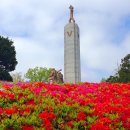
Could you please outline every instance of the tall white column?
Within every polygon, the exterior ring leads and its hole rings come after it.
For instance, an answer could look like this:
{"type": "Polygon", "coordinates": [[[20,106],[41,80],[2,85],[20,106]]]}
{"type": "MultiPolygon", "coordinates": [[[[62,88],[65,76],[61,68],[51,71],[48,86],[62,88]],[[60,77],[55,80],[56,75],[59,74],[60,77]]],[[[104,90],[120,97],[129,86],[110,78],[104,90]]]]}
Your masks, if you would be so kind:
{"type": "MultiPolygon", "coordinates": [[[[80,61],[80,39],[79,28],[77,24],[76,25],[75,21],[73,17],[72,19],[73,15],[70,15],[70,19],[68,24],[65,26],[64,31],[64,79],[65,83],[76,83],[81,82],[81,78],[80,61]]],[[[73,8],[71,5],[70,8],[70,9],[74,9],[73,8]]],[[[70,10],[72,11],[74,10],[70,10]]],[[[72,13],[74,12],[70,12],[72,13]]]]}

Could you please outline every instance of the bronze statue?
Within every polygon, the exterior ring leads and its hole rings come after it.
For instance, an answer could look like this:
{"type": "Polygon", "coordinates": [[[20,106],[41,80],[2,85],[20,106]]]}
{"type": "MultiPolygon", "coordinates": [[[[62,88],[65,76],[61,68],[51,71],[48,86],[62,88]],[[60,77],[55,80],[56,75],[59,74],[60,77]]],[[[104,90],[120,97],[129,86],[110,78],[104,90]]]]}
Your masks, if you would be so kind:
{"type": "Polygon", "coordinates": [[[73,16],[74,8],[71,4],[69,8],[70,10],[70,16],[69,23],[74,22],[75,23],[74,17],[73,16]]]}
{"type": "Polygon", "coordinates": [[[53,67],[49,76],[49,82],[56,82],[57,78],[57,76],[56,71],[53,67]]]}
{"type": "Polygon", "coordinates": [[[63,83],[63,74],[61,73],[61,69],[57,71],[53,68],[52,69],[50,75],[48,80],[49,80],[50,83],[63,83]]]}
{"type": "Polygon", "coordinates": [[[63,83],[64,82],[63,79],[63,74],[61,72],[62,70],[61,69],[57,71],[57,79],[59,83],[63,83]]]}

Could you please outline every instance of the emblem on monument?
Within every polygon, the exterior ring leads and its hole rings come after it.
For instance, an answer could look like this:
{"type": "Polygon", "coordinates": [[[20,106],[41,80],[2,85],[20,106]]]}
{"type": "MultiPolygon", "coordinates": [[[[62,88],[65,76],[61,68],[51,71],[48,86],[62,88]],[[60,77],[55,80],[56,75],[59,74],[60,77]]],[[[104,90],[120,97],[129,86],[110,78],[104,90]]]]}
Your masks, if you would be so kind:
{"type": "Polygon", "coordinates": [[[70,38],[72,34],[72,30],[71,32],[67,32],[67,33],[70,38]]]}

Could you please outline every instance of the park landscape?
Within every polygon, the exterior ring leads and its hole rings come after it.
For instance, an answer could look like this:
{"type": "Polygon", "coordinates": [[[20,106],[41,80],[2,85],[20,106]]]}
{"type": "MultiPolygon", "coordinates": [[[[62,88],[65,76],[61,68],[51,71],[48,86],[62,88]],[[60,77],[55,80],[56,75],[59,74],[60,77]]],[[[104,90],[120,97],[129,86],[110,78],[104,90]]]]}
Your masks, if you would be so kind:
{"type": "MultiPolygon", "coordinates": [[[[35,55],[30,55],[37,66],[28,69],[24,75],[16,71],[16,66],[19,65],[21,58],[29,56],[21,52],[21,57],[17,60],[17,54],[20,54],[15,47],[20,45],[15,45],[15,40],[21,42],[20,38],[16,38],[18,34],[14,36],[14,40],[9,37],[7,32],[0,37],[0,130],[130,130],[130,59],[128,38],[124,36],[126,39],[124,44],[118,34],[114,32],[118,39],[114,39],[115,41],[120,43],[119,47],[123,47],[125,51],[121,51],[126,55],[121,59],[121,63],[117,67],[116,71],[110,76],[108,78],[104,77],[98,82],[89,82],[86,78],[83,82],[81,78],[80,54],[80,32],[74,16],[74,8],[71,4],[69,7],[70,11],[70,17],[67,24],[64,28],[64,74],[63,76],[61,68],[39,66],[37,62],[43,60],[42,64],[49,59],[52,65],[60,62],[60,47],[53,51],[55,47],[52,49],[49,48],[52,44],[49,40],[52,39],[56,47],[56,35],[53,38],[47,32],[46,37],[42,38],[39,30],[39,26],[35,28],[36,24],[34,19],[31,19],[32,14],[26,15],[29,22],[28,27],[30,28],[34,27],[35,35],[30,41],[31,47],[26,49],[28,53],[36,41],[40,46],[40,39],[47,41],[48,45],[44,43],[40,49],[41,50],[47,46],[48,52],[44,53],[40,52],[36,59],[35,55]],[[47,35],[48,34],[51,38],[46,39],[47,35]],[[58,54],[54,58],[54,52],[58,54]]],[[[105,36],[110,30],[103,33],[103,36],[99,36],[102,34],[99,30],[95,33],[95,29],[89,29],[87,24],[88,33],[84,34],[85,38],[85,43],[82,39],[84,45],[90,42],[93,45],[88,48],[86,57],[86,53],[85,47],[81,48],[85,53],[81,55],[81,57],[85,57],[88,63],[88,68],[92,69],[89,64],[94,67],[94,63],[97,69],[93,68],[96,73],[102,72],[103,66],[99,67],[96,61],[103,61],[106,66],[111,66],[112,62],[111,60],[118,49],[112,49],[117,45],[109,46],[111,40],[108,34],[108,39],[105,36]],[[109,53],[108,60],[104,60],[108,54],[103,56],[106,52],[107,49],[113,51],[109,53]],[[90,58],[93,51],[96,52],[94,58],[90,58]],[[102,52],[99,59],[96,56],[101,53],[98,52],[102,52]],[[105,37],[108,41],[103,41],[105,37]],[[102,40],[103,44],[99,44],[102,40]],[[99,35],[94,37],[94,34],[99,35]],[[99,50],[103,47],[104,50],[99,50]],[[113,52],[114,54],[113,55],[109,54],[113,52]],[[93,48],[95,44],[95,50],[93,48]]],[[[101,7],[98,12],[99,18],[94,16],[98,24],[102,23],[105,18],[112,15],[111,19],[114,24],[116,20],[112,17],[117,15],[119,10],[114,12],[104,13],[104,9],[100,11],[101,7]],[[101,17],[100,15],[102,11],[103,15],[101,17]],[[104,14],[106,15],[104,19],[104,14]]],[[[43,6],[40,3],[28,1],[26,6],[30,9],[27,14],[34,10],[33,7],[43,9],[36,12],[37,16],[38,16],[44,12],[43,6]]],[[[18,35],[25,37],[31,36],[33,31],[26,33],[27,30],[18,35]],[[24,36],[29,33],[31,35],[24,36]]],[[[7,7],[12,9],[12,5],[14,6],[16,2],[12,0],[15,3],[2,2],[2,5],[8,5],[7,7]]],[[[31,61],[29,58],[21,64],[21,69],[25,67],[31,61]]],[[[58,29],[51,25],[52,27],[52,31],[57,29],[57,32],[51,33],[59,35],[58,29]]],[[[86,75],[93,77],[89,71],[82,72],[86,75]]],[[[19,2],[21,3],[17,8],[21,9],[22,5],[26,4],[19,2]]],[[[90,20],[90,23],[91,27],[96,24],[90,20]]],[[[83,13],[82,16],[92,19],[83,13]]],[[[22,43],[22,50],[26,51],[23,49],[25,44],[22,43]]],[[[105,23],[113,24],[109,20],[105,23]]],[[[115,25],[109,25],[112,29],[115,25]]],[[[47,14],[46,17],[42,22],[47,20],[47,14]]],[[[59,17],[60,21],[62,21],[61,15],[59,17]]],[[[53,4],[56,10],[57,5],[53,4]]],[[[82,62],[84,67],[86,62],[82,62]]],[[[91,14],[91,8],[90,11],[86,12],[91,14]]],[[[120,34],[125,33],[126,29],[123,28],[125,31],[120,34]]],[[[52,4],[51,1],[47,6],[52,4]]],[[[54,26],[58,27],[59,23],[54,26]]],[[[48,11],[52,11],[50,7],[48,11]]],[[[21,17],[25,18],[25,14],[21,17]]],[[[106,24],[101,25],[106,27],[106,24]]],[[[12,36],[15,31],[12,31],[12,36]]],[[[119,52],[120,56],[123,53],[119,52]]],[[[50,27],[45,31],[48,32],[49,28],[50,27]]],[[[127,22],[125,23],[128,28],[127,22]]],[[[125,9],[123,7],[119,9],[125,9]]],[[[2,28],[0,23],[0,29],[2,28]]],[[[41,28],[42,24],[39,24],[41,28]]],[[[22,12],[24,11],[22,7],[22,12]]],[[[60,12],[58,8],[58,12],[60,12]]]]}

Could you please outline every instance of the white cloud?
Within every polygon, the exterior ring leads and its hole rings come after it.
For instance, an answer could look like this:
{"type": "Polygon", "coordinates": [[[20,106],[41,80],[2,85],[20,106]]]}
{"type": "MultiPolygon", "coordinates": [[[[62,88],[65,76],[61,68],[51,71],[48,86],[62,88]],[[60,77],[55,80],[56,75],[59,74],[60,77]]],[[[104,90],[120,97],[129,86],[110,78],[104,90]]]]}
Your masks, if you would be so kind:
{"type": "MultiPolygon", "coordinates": [[[[57,49],[53,47],[53,48],[48,47],[50,46],[44,46],[43,48],[42,44],[36,44],[37,41],[32,41],[31,39],[23,38],[17,38],[13,37],[15,38],[11,38],[14,39],[14,43],[17,53],[16,57],[18,61],[18,64],[16,68],[16,71],[24,72],[25,73],[29,68],[33,68],[37,66],[48,67],[54,67],[58,69],[59,68],[64,66],[59,62],[63,62],[61,58],[57,49]],[[57,58],[61,60],[59,61],[57,61],[57,58]]],[[[61,51],[60,53],[62,55],[63,55],[61,51]]]]}

